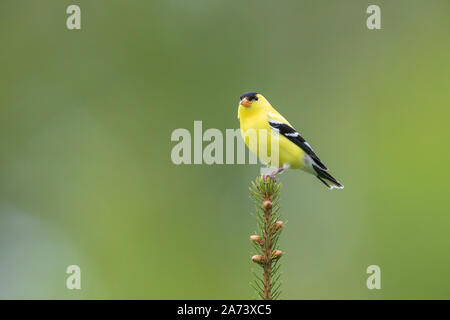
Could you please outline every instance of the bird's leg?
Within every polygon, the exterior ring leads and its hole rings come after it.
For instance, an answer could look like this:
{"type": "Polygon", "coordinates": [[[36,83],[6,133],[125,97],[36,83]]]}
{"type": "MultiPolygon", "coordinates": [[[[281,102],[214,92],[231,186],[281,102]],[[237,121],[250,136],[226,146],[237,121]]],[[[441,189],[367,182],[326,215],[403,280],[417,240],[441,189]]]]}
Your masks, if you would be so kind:
{"type": "Polygon", "coordinates": [[[283,165],[283,166],[275,170],[269,174],[265,175],[264,176],[264,180],[266,180],[266,178],[270,178],[275,181],[275,176],[285,170],[285,169],[289,168],[289,165],[283,165]]]}

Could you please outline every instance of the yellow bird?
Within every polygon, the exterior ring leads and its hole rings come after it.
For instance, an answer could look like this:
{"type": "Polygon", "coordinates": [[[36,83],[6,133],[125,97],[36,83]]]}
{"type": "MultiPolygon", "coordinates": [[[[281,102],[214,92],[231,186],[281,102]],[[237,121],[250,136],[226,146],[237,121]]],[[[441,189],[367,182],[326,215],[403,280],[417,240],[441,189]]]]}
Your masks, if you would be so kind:
{"type": "Polygon", "coordinates": [[[285,118],[274,109],[264,96],[255,92],[246,92],[240,96],[240,103],[238,109],[238,117],[240,121],[241,134],[248,148],[260,158],[263,162],[273,166],[274,161],[271,157],[272,143],[273,136],[278,138],[278,162],[277,169],[267,176],[272,177],[286,169],[290,168],[303,170],[314,175],[330,189],[336,188],[341,189],[345,187],[328,173],[327,168],[318,157],[310,146],[285,118]],[[257,140],[252,142],[249,134],[252,130],[257,133],[255,136],[257,140]]]}

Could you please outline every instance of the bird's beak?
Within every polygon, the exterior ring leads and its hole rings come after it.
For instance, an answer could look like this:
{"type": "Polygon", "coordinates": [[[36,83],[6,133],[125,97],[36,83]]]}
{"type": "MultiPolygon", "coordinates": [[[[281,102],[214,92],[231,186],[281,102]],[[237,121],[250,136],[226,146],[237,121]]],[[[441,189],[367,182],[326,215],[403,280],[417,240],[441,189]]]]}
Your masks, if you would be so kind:
{"type": "Polygon", "coordinates": [[[247,99],[249,98],[244,97],[246,98],[244,98],[240,101],[240,105],[244,106],[245,107],[249,107],[251,106],[251,102],[247,99]]]}

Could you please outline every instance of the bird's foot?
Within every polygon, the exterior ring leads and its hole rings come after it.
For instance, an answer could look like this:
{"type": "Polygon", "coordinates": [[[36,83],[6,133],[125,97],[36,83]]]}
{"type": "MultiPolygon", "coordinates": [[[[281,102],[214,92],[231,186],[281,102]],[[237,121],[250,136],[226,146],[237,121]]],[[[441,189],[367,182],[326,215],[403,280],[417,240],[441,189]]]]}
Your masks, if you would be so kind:
{"type": "Polygon", "coordinates": [[[267,174],[263,176],[263,179],[265,183],[268,179],[272,179],[275,182],[276,181],[275,174],[271,173],[269,174],[267,174]]]}
{"type": "Polygon", "coordinates": [[[271,179],[275,182],[276,180],[276,175],[282,172],[289,167],[287,166],[283,166],[279,168],[268,174],[264,175],[264,182],[265,180],[270,178],[271,179]]]}

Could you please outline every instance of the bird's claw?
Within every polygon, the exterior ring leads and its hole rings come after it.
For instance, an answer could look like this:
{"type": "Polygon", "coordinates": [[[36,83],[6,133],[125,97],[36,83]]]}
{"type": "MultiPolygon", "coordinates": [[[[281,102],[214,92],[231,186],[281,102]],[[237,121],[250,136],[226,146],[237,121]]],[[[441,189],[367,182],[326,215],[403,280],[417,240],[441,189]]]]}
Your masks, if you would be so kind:
{"type": "Polygon", "coordinates": [[[284,170],[288,168],[288,166],[281,166],[283,167],[279,168],[272,172],[268,174],[264,175],[264,183],[268,177],[269,178],[276,182],[276,180],[275,176],[280,173],[284,171],[284,170]]]}

